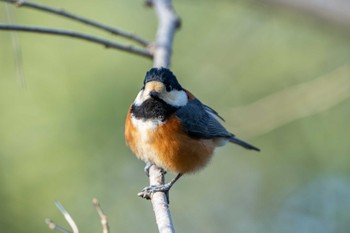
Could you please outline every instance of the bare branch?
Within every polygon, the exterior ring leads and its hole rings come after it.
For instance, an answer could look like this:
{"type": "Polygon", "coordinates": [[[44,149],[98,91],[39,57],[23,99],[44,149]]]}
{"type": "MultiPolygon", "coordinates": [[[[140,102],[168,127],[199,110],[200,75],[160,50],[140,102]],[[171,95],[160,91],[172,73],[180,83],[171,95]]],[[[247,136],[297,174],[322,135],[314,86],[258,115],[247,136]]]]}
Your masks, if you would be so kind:
{"type": "Polygon", "coordinates": [[[72,228],[73,232],[74,233],[79,233],[79,230],[75,222],[69,213],[68,213],[60,202],[56,200],[55,202],[56,206],[63,215],[70,226],[72,228]]]}
{"type": "MultiPolygon", "coordinates": [[[[175,231],[172,221],[168,203],[168,200],[165,193],[163,192],[157,192],[152,195],[151,196],[151,201],[155,215],[157,225],[160,233],[174,233],[175,231]]],[[[163,185],[164,183],[164,172],[159,168],[153,165],[152,165],[149,171],[149,175],[150,185],[163,185]]]]}
{"type": "Polygon", "coordinates": [[[152,54],[146,49],[135,47],[131,45],[125,45],[114,42],[101,38],[82,33],[68,30],[59,29],[55,29],[40,27],[17,25],[0,24],[0,30],[20,31],[29,32],[42,33],[46,34],[57,35],[76,38],[88,41],[102,45],[107,48],[111,48],[120,50],[134,54],[144,56],[142,57],[152,58],[152,54]]]}
{"type": "Polygon", "coordinates": [[[153,0],[151,4],[148,0],[148,4],[152,5],[155,9],[157,14],[158,20],[158,27],[155,45],[156,46],[154,54],[154,62],[153,67],[170,67],[170,62],[172,51],[172,46],[174,35],[176,30],[180,25],[180,21],[173,8],[171,0],[153,0]]]}
{"type": "Polygon", "coordinates": [[[100,217],[103,230],[103,233],[109,233],[109,226],[108,222],[107,217],[104,213],[101,207],[97,198],[94,198],[92,201],[94,206],[95,206],[97,212],[100,217]]]}
{"type": "Polygon", "coordinates": [[[47,218],[46,220],[45,218],[45,223],[48,225],[49,229],[58,231],[64,233],[73,233],[71,232],[65,228],[59,225],[58,225],[52,221],[53,220],[47,218]]]}
{"type": "MultiPolygon", "coordinates": [[[[173,40],[176,29],[180,26],[180,21],[175,12],[172,6],[171,0],[147,0],[146,4],[155,8],[158,19],[158,26],[155,45],[154,50],[153,67],[169,67],[171,57],[173,40]]],[[[155,216],[157,225],[160,233],[171,233],[175,232],[175,230],[172,221],[167,198],[165,192],[157,192],[150,196],[155,216]]],[[[164,172],[159,168],[153,165],[149,168],[149,177],[150,185],[164,185],[164,172]]]]}
{"type": "Polygon", "coordinates": [[[106,31],[113,34],[113,35],[117,35],[134,41],[138,43],[143,46],[147,47],[150,43],[149,41],[139,36],[129,32],[124,31],[120,29],[115,28],[99,23],[84,17],[73,14],[62,9],[57,9],[43,5],[38,4],[27,1],[17,0],[0,0],[1,1],[9,3],[14,4],[19,7],[25,7],[38,10],[57,15],[76,21],[93,27],[99,29],[106,31]]]}
{"type": "Polygon", "coordinates": [[[49,229],[54,230],[56,230],[63,233],[79,233],[78,227],[77,226],[72,218],[69,213],[65,210],[63,206],[60,202],[56,200],[55,202],[56,206],[58,209],[63,215],[70,226],[72,228],[73,232],[72,232],[61,226],[56,224],[52,220],[47,218],[45,221],[49,228],[49,229]]]}

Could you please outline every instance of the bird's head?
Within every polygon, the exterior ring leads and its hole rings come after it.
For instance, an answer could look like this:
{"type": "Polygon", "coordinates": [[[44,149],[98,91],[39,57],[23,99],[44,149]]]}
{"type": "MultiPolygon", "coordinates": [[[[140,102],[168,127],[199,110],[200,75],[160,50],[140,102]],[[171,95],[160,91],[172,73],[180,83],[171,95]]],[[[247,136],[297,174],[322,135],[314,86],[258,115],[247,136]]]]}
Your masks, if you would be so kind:
{"type": "Polygon", "coordinates": [[[153,68],[147,72],[144,80],[144,84],[137,96],[134,103],[136,106],[140,106],[145,101],[149,99],[153,99],[153,100],[165,102],[165,103],[174,107],[180,107],[186,105],[188,101],[187,95],[185,91],[181,86],[174,75],[169,69],[165,68],[153,68]]]}

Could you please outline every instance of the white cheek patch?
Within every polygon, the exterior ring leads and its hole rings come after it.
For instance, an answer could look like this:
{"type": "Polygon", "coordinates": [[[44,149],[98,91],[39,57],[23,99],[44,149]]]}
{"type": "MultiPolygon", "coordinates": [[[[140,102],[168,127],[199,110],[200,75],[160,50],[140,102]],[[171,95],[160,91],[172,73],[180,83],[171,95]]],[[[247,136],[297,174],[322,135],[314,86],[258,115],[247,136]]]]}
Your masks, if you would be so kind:
{"type": "Polygon", "coordinates": [[[167,92],[160,97],[167,103],[172,106],[178,107],[183,106],[184,106],[187,104],[188,100],[187,94],[182,89],[181,91],[175,90],[170,91],[172,92],[167,92]]]}
{"type": "MultiPolygon", "coordinates": [[[[178,107],[185,106],[188,102],[188,97],[185,91],[181,90],[182,91],[175,90],[170,91],[172,92],[168,92],[164,91],[163,93],[160,93],[160,98],[168,104],[172,106],[178,107]]],[[[148,90],[141,90],[138,94],[134,102],[135,105],[138,106],[142,105],[143,102],[148,99],[151,98],[149,94],[150,91],[148,90]]]]}
{"type": "Polygon", "coordinates": [[[150,98],[150,96],[145,94],[145,91],[143,90],[141,90],[138,94],[134,102],[134,103],[136,106],[140,106],[143,102],[149,98],[150,98]]]}

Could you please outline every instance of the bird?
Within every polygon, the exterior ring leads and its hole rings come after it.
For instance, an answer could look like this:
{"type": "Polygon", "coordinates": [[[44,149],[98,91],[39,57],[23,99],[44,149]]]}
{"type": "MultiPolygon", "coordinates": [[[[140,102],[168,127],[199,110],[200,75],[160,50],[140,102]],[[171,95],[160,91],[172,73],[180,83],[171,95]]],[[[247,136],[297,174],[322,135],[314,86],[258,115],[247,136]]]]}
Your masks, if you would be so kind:
{"type": "Polygon", "coordinates": [[[137,157],[146,163],[145,172],[148,174],[150,166],[154,165],[162,169],[177,174],[170,182],[163,185],[155,185],[147,187],[142,191],[148,193],[163,192],[167,193],[177,180],[184,174],[194,173],[206,166],[212,157],[215,148],[222,146],[228,143],[233,143],[249,150],[260,151],[260,149],[238,138],[224,127],[218,120],[225,120],[212,108],[204,104],[189,91],[185,89],[181,86],[173,72],[167,68],[161,67],[159,68],[152,68],[146,73],[142,87],[128,111],[125,124],[125,135],[126,143],[137,157]]]}

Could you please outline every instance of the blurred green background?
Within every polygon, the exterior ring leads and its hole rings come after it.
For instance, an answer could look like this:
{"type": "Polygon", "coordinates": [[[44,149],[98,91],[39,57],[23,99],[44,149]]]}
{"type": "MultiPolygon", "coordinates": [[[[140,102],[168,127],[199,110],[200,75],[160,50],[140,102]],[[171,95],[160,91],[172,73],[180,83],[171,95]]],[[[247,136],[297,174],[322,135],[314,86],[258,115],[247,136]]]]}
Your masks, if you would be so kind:
{"type": "MultiPolygon", "coordinates": [[[[237,1],[197,1],[175,0],[174,4],[183,26],[175,36],[172,68],[182,85],[190,90],[205,103],[217,110],[226,119],[225,126],[242,138],[261,148],[262,153],[255,153],[230,145],[218,149],[210,165],[202,171],[182,178],[171,191],[171,211],[177,232],[245,232],[249,233],[330,232],[347,232],[350,228],[350,156],[350,124],[350,34],[347,27],[339,27],[303,13],[251,2],[237,1]]],[[[54,205],[54,200],[58,199],[74,217],[82,232],[101,232],[100,221],[91,203],[92,197],[97,197],[109,218],[111,232],[157,232],[150,202],[139,199],[136,194],[149,183],[143,172],[143,163],[135,158],[125,144],[123,134],[125,113],[140,89],[145,72],[153,65],[150,60],[82,41],[54,36],[17,32],[20,42],[25,83],[18,80],[11,33],[0,30],[0,232],[50,232],[43,220],[49,217],[64,226],[68,226],[54,205]]],[[[37,2],[65,9],[101,22],[131,31],[150,39],[154,38],[157,22],[153,10],[144,8],[141,1],[112,0],[102,1],[67,1],[54,2],[41,0],[37,2]]],[[[35,25],[76,30],[127,43],[126,41],[68,20],[28,9],[12,9],[18,24],[35,25]]],[[[0,3],[0,23],[7,23],[5,4],[0,3]]]]}

